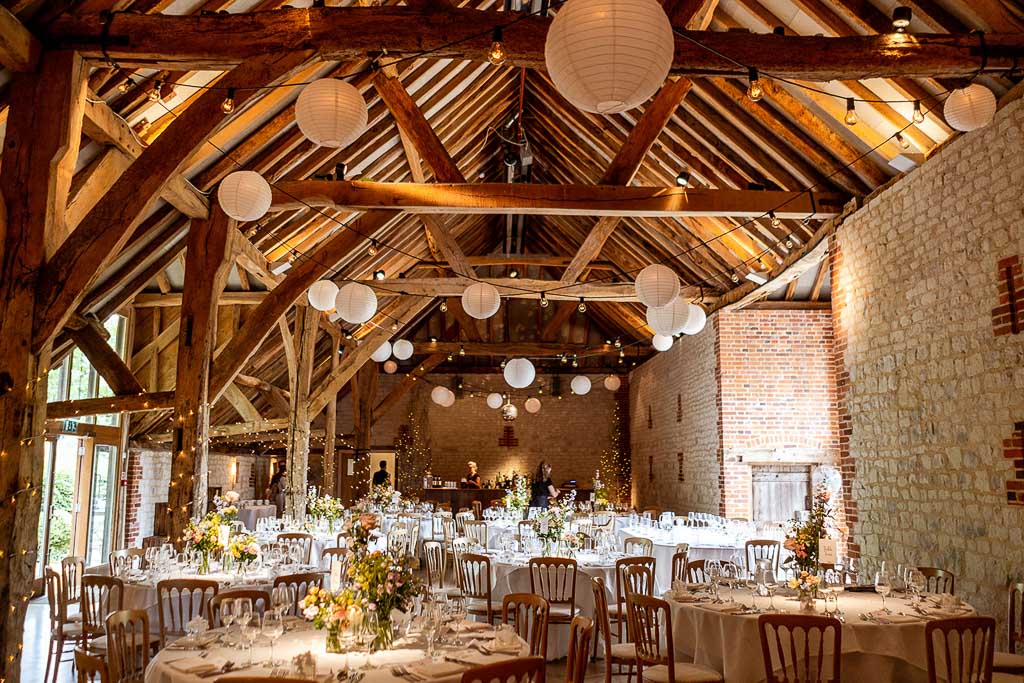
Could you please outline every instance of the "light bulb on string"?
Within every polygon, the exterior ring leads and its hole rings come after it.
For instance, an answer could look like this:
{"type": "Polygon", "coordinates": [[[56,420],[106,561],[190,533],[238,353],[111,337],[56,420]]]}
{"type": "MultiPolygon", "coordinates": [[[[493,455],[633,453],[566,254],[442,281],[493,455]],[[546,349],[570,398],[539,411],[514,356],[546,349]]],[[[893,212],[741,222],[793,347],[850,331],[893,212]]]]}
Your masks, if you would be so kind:
{"type": "Polygon", "coordinates": [[[232,113],[235,109],[234,93],[235,93],[234,88],[229,88],[226,96],[221,105],[221,109],[223,113],[228,114],[232,113]]]}
{"type": "Polygon", "coordinates": [[[849,126],[857,125],[858,119],[855,107],[855,101],[852,97],[846,99],[846,113],[844,117],[844,122],[849,126]]]}
{"type": "Polygon", "coordinates": [[[492,32],[492,43],[488,52],[487,60],[494,66],[500,66],[507,60],[507,55],[503,43],[503,31],[501,26],[495,26],[492,32]]]}
{"type": "Polygon", "coordinates": [[[911,145],[910,141],[900,132],[897,132],[894,137],[896,141],[902,149],[909,149],[911,145]]]}
{"type": "Polygon", "coordinates": [[[466,355],[466,353],[463,345],[460,345],[459,354],[460,357],[466,355]]]}
{"type": "Polygon", "coordinates": [[[447,312],[448,308],[447,303],[443,301],[442,301],[440,305],[440,310],[442,313],[447,312]]]}
{"type": "Polygon", "coordinates": [[[578,310],[580,313],[584,313],[588,310],[587,309],[584,297],[580,297],[579,303],[578,306],[578,310]]]}
{"type": "Polygon", "coordinates": [[[367,249],[367,254],[372,257],[377,255],[377,245],[376,240],[371,240],[368,248],[367,249]]]}
{"type": "Polygon", "coordinates": [[[770,218],[772,227],[777,228],[781,226],[781,221],[773,211],[769,211],[768,214],[770,218]]]}
{"type": "Polygon", "coordinates": [[[757,69],[751,66],[748,71],[748,77],[749,83],[747,91],[747,95],[749,99],[755,102],[760,101],[763,96],[763,89],[759,79],[759,75],[757,69]]]}
{"type": "Polygon", "coordinates": [[[547,308],[549,304],[549,302],[544,293],[541,293],[540,300],[540,306],[543,308],[547,308]]]}
{"type": "Polygon", "coordinates": [[[135,86],[134,80],[130,77],[128,77],[118,85],[118,91],[123,94],[128,92],[130,88],[135,86]]]}
{"type": "Polygon", "coordinates": [[[152,88],[149,92],[148,97],[149,101],[153,102],[157,102],[161,99],[163,84],[163,80],[157,80],[152,88]]]}
{"type": "Polygon", "coordinates": [[[920,100],[915,100],[913,108],[913,121],[919,124],[924,122],[925,117],[922,108],[920,100]]]}

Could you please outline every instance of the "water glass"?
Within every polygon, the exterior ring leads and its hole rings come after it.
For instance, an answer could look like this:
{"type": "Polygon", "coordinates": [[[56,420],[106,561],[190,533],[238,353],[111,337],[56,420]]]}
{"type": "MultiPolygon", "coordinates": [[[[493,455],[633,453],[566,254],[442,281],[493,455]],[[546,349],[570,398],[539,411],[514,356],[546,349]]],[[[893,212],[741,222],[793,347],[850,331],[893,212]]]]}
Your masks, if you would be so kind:
{"type": "Polygon", "coordinates": [[[270,658],[268,664],[272,667],[276,665],[274,657],[274,645],[276,641],[284,632],[283,616],[278,612],[274,610],[268,610],[264,615],[262,629],[263,634],[269,638],[270,642],[270,658]]]}
{"type": "Polygon", "coordinates": [[[886,605],[886,597],[891,594],[893,588],[891,580],[888,574],[883,571],[876,572],[875,581],[875,592],[882,596],[882,609],[887,612],[889,611],[886,605]]]}
{"type": "Polygon", "coordinates": [[[246,622],[242,627],[242,635],[248,644],[249,652],[249,665],[254,666],[253,652],[254,644],[261,630],[260,620],[258,615],[251,615],[251,620],[246,622]]]}
{"type": "Polygon", "coordinates": [[[237,613],[236,600],[223,600],[220,605],[220,620],[225,628],[225,636],[230,632],[231,625],[235,622],[235,618],[237,613]]]}

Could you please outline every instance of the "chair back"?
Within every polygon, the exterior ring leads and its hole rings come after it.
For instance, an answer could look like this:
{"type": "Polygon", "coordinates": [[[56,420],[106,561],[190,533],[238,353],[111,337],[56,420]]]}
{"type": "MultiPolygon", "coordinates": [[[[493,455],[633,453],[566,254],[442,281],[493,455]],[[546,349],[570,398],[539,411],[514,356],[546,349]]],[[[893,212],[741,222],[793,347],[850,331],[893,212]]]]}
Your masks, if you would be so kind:
{"type": "Polygon", "coordinates": [[[77,670],[77,683],[109,683],[109,678],[108,669],[105,660],[101,657],[92,655],[80,648],[75,648],[75,667],[77,670]]]}
{"type": "Polygon", "coordinates": [[[432,540],[423,542],[423,549],[426,560],[426,568],[428,587],[432,589],[436,588],[440,589],[444,589],[444,549],[442,543],[437,541],[432,540]]]}
{"type": "Polygon", "coordinates": [[[90,574],[82,576],[81,601],[81,610],[83,630],[87,638],[104,636],[106,616],[111,612],[122,610],[124,589],[123,581],[116,577],[90,574]]]}
{"type": "Polygon", "coordinates": [[[485,549],[488,547],[488,524],[484,521],[477,521],[467,521],[464,526],[465,530],[465,535],[471,544],[478,545],[485,549]]]}
{"type": "Polygon", "coordinates": [[[1024,644],[1024,583],[1013,583],[1008,588],[1007,623],[1008,632],[1007,645],[1007,651],[1012,654],[1016,654],[1018,645],[1024,644]]]}
{"type": "Polygon", "coordinates": [[[166,536],[156,535],[144,537],[142,541],[142,551],[151,547],[160,547],[169,540],[166,536]]]}
{"type": "Polygon", "coordinates": [[[341,548],[345,548],[347,545],[347,535],[345,531],[339,532],[336,536],[336,547],[341,548]]]}
{"type": "Polygon", "coordinates": [[[837,683],[841,681],[840,664],[842,625],[836,618],[826,616],[793,614],[761,614],[758,619],[759,636],[766,675],[766,683],[837,683]]]}
{"type": "Polygon", "coordinates": [[[521,542],[524,538],[536,535],[537,527],[537,523],[532,520],[523,520],[518,522],[517,529],[518,534],[521,542]]]}
{"type": "Polygon", "coordinates": [[[476,500],[472,502],[472,510],[475,520],[482,520],[483,505],[481,501],[476,500]]]}
{"type": "Polygon", "coordinates": [[[511,593],[504,595],[502,603],[502,623],[511,624],[518,636],[530,644],[530,656],[540,656],[546,660],[549,606],[548,601],[541,596],[531,593],[511,593]]]}
{"type": "Polygon", "coordinates": [[[185,635],[185,626],[193,617],[206,617],[208,601],[219,593],[219,584],[216,580],[194,579],[169,579],[158,582],[157,589],[159,611],[159,623],[161,648],[165,647],[172,640],[185,635]]]}
{"type": "Polygon", "coordinates": [[[567,605],[569,609],[569,614],[573,614],[576,604],[575,592],[576,587],[577,562],[573,559],[567,558],[543,557],[539,558],[531,558],[529,562],[531,585],[531,592],[539,594],[547,600],[550,605],[567,605]]]}
{"type": "Polygon", "coordinates": [[[421,526],[419,517],[415,517],[403,515],[398,518],[398,522],[404,524],[408,535],[407,554],[411,556],[416,556],[420,539],[421,526]]]}
{"type": "Polygon", "coordinates": [[[686,571],[689,583],[707,583],[709,578],[705,569],[705,559],[698,559],[686,563],[686,571]]]}
{"type": "Polygon", "coordinates": [[[290,616],[302,616],[298,604],[309,592],[310,587],[322,588],[324,576],[321,572],[307,572],[278,576],[273,583],[273,587],[284,586],[292,588],[293,602],[286,610],[286,614],[290,616]]]}
{"type": "Polygon", "coordinates": [[[409,544],[409,535],[405,524],[396,521],[390,528],[387,535],[387,550],[389,555],[395,560],[399,560],[408,554],[409,544]]]}
{"type": "Polygon", "coordinates": [[[615,569],[616,587],[615,585],[616,602],[621,614],[625,614],[626,573],[629,568],[638,566],[648,568],[653,576],[656,559],[652,556],[639,556],[635,557],[627,557],[616,560],[615,569]]]}
{"type": "Polygon", "coordinates": [[[462,553],[457,560],[459,569],[458,574],[460,581],[460,588],[465,598],[486,600],[488,605],[488,615],[490,611],[491,585],[491,570],[489,557],[483,555],[468,553],[462,553]]]}
{"type": "Polygon", "coordinates": [[[641,564],[635,564],[626,567],[623,576],[623,583],[622,585],[625,596],[631,593],[641,593],[649,596],[654,594],[654,574],[651,567],[641,564]]]}
{"type": "Polygon", "coordinates": [[[220,618],[222,604],[227,601],[243,598],[247,598],[251,601],[254,615],[262,616],[270,607],[271,599],[267,591],[256,589],[230,589],[212,597],[207,603],[207,616],[209,629],[217,628],[224,625],[220,618]]]}
{"type": "Polygon", "coordinates": [[[465,535],[465,526],[466,522],[475,520],[475,516],[472,511],[465,510],[457,513],[454,518],[458,535],[465,535]]]}
{"type": "Polygon", "coordinates": [[[642,671],[644,667],[663,665],[668,667],[669,681],[675,681],[672,631],[672,627],[668,603],[660,599],[638,593],[630,593],[627,597],[627,609],[630,633],[635,644],[638,670],[638,679],[642,680],[642,671]]]}
{"type": "Polygon", "coordinates": [[[443,521],[446,517],[438,513],[434,513],[431,518],[431,533],[432,539],[436,539],[439,537],[443,537],[443,521]]]}
{"type": "Polygon", "coordinates": [[[639,556],[649,557],[653,555],[653,541],[647,538],[633,537],[629,537],[624,540],[624,551],[625,555],[634,557],[639,556]]]}
{"type": "Polygon", "coordinates": [[[688,560],[688,552],[677,552],[672,556],[671,582],[679,581],[688,582],[687,568],[688,560]]]}
{"type": "Polygon", "coordinates": [[[950,571],[934,567],[916,567],[924,576],[926,580],[925,592],[934,593],[943,593],[955,595],[955,575],[950,571]]]}
{"type": "Polygon", "coordinates": [[[325,548],[321,550],[321,564],[326,566],[328,576],[332,570],[335,563],[341,563],[341,572],[343,577],[347,569],[348,559],[348,550],[344,548],[325,548]]]}
{"type": "Polygon", "coordinates": [[[540,657],[526,657],[509,659],[469,669],[462,674],[461,683],[492,683],[496,681],[500,683],[540,683],[544,680],[545,668],[545,661],[540,657]]]}
{"type": "Polygon", "coordinates": [[[108,565],[111,576],[120,576],[130,570],[140,570],[146,568],[145,553],[145,549],[139,548],[129,548],[111,551],[109,554],[108,559],[108,565]]]}
{"type": "Polygon", "coordinates": [[[277,540],[290,548],[294,546],[300,547],[302,560],[305,564],[309,564],[311,560],[312,548],[314,538],[311,534],[300,532],[287,532],[278,534],[277,540]]]}
{"type": "Polygon", "coordinates": [[[51,631],[61,628],[63,624],[67,623],[67,606],[65,600],[65,595],[62,586],[61,574],[51,567],[46,565],[44,572],[45,589],[48,601],[51,631]]]}
{"type": "Polygon", "coordinates": [[[648,517],[653,520],[659,520],[661,512],[659,508],[655,508],[647,508],[642,511],[641,516],[648,517]]]}
{"type": "Polygon", "coordinates": [[[589,659],[589,652],[594,630],[593,620],[584,616],[574,616],[570,624],[570,638],[566,666],[566,683],[584,683],[586,676],[589,659]]]}
{"type": "Polygon", "coordinates": [[[594,605],[594,618],[597,629],[595,637],[604,642],[604,657],[606,664],[606,682],[611,682],[612,647],[613,643],[608,606],[608,589],[603,578],[594,576],[591,581],[594,605]]]}
{"type": "Polygon", "coordinates": [[[991,683],[993,666],[995,629],[995,619],[990,617],[965,617],[930,621],[925,626],[925,634],[929,683],[991,683]]]}
{"type": "Polygon", "coordinates": [[[771,563],[771,567],[774,572],[778,571],[779,565],[781,544],[778,540],[764,539],[755,539],[753,540],[748,540],[745,545],[745,558],[747,571],[753,571],[757,561],[762,559],[767,560],[771,563]]]}
{"type": "Polygon", "coordinates": [[[449,551],[452,555],[453,559],[454,573],[454,583],[456,586],[461,585],[460,580],[458,575],[460,570],[459,559],[462,555],[469,551],[469,545],[468,540],[464,537],[460,536],[453,539],[449,547],[449,551]]]}
{"type": "Polygon", "coordinates": [[[149,662],[150,635],[148,613],[144,610],[121,610],[109,614],[105,620],[107,640],[107,662],[112,683],[144,683],[145,672],[149,662]]]}
{"type": "Polygon", "coordinates": [[[74,604],[79,602],[81,593],[81,581],[84,574],[85,562],[83,557],[77,556],[69,556],[61,559],[61,568],[62,586],[65,593],[64,597],[66,605],[74,604]]]}

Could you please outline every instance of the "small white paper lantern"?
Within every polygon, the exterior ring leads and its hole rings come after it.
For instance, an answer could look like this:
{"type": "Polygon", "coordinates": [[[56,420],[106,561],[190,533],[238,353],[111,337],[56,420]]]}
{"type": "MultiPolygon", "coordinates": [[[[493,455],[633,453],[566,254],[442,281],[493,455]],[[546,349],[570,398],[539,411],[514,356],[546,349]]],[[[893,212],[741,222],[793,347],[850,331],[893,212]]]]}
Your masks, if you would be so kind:
{"type": "Polygon", "coordinates": [[[686,324],[689,313],[688,304],[683,299],[678,298],[667,306],[660,308],[647,308],[646,318],[648,325],[657,333],[662,335],[671,336],[680,332],[686,324]]]}
{"type": "Polygon", "coordinates": [[[660,264],[653,264],[643,269],[636,278],[635,288],[638,299],[648,307],[660,308],[671,303],[677,298],[680,288],[678,276],[669,268],[660,264]]]}
{"type": "Polygon", "coordinates": [[[688,335],[693,335],[697,334],[703,330],[706,324],[707,314],[701,306],[694,304],[688,304],[688,315],[686,323],[681,332],[688,335]]]}
{"type": "Polygon", "coordinates": [[[322,146],[334,148],[344,147],[355,141],[366,130],[368,119],[368,111],[366,103],[359,91],[347,82],[330,78],[325,78],[313,82],[303,88],[297,99],[295,109],[296,122],[303,135],[313,143],[322,146]]]}
{"type": "Polygon", "coordinates": [[[268,182],[259,174],[253,171],[236,171],[225,177],[221,182],[218,188],[218,202],[222,210],[230,217],[238,221],[243,222],[258,220],[264,216],[270,208],[272,200],[272,191],[268,182]]]}
{"type": "Polygon", "coordinates": [[[394,374],[398,369],[398,364],[393,360],[389,360],[384,363],[383,367],[384,371],[388,374],[394,374]]]}
{"type": "Polygon", "coordinates": [[[571,388],[574,393],[578,395],[585,395],[591,390],[592,384],[589,378],[582,375],[578,375],[571,380],[571,388]]]}
{"type": "Polygon", "coordinates": [[[441,405],[444,407],[451,407],[456,402],[456,397],[453,391],[447,388],[447,392],[444,403],[441,405]]]}
{"type": "Polygon", "coordinates": [[[435,386],[431,392],[431,399],[435,404],[443,406],[447,403],[449,390],[443,386],[435,386]]]}
{"type": "Polygon", "coordinates": [[[496,409],[500,408],[503,402],[503,398],[501,394],[496,392],[492,392],[487,396],[486,401],[488,407],[492,409],[496,409]]]}
{"type": "Polygon", "coordinates": [[[341,287],[335,299],[335,307],[342,319],[349,323],[360,324],[369,321],[377,311],[377,298],[372,289],[360,283],[351,282],[341,287]]]}
{"type": "Polygon", "coordinates": [[[384,362],[388,360],[392,353],[392,344],[388,341],[384,341],[374,352],[371,357],[375,362],[384,362]]]}
{"type": "Polygon", "coordinates": [[[525,409],[528,413],[535,414],[539,411],[541,407],[541,403],[539,399],[535,397],[531,397],[526,400],[524,404],[525,409]]]}
{"type": "Polygon", "coordinates": [[[462,305],[466,313],[476,319],[485,319],[494,315],[500,307],[500,295],[496,288],[488,283],[473,283],[464,290],[462,297],[462,305]]]}
{"type": "Polygon", "coordinates": [[[652,339],[652,345],[657,351],[662,352],[669,350],[673,343],[673,339],[671,336],[660,334],[655,334],[652,339]]]}
{"type": "Polygon", "coordinates": [[[618,391],[621,387],[621,379],[616,375],[607,375],[604,380],[604,385],[607,390],[613,392],[618,391]]]}
{"type": "Polygon", "coordinates": [[[318,311],[327,311],[334,308],[336,296],[339,290],[338,286],[332,281],[328,280],[319,280],[310,286],[308,293],[308,299],[311,306],[318,311]]]}
{"type": "Polygon", "coordinates": [[[548,73],[560,94],[580,110],[608,115],[633,108],[647,100],[665,83],[673,60],[675,43],[671,24],[660,3],[655,0],[569,0],[559,10],[548,31],[545,44],[545,60],[548,73]]]}
{"type": "Polygon", "coordinates": [[[399,339],[392,344],[392,352],[395,358],[399,360],[407,360],[413,355],[414,349],[413,344],[407,340],[403,339],[399,339]]]}
{"type": "Polygon", "coordinates": [[[534,381],[536,373],[534,365],[528,359],[522,358],[516,358],[508,361],[504,370],[504,377],[509,386],[516,388],[524,388],[530,385],[534,381]]]}
{"type": "Polygon", "coordinates": [[[980,84],[970,84],[966,88],[953,90],[944,102],[943,109],[945,118],[951,127],[959,131],[968,132],[981,128],[989,124],[995,115],[997,104],[995,96],[992,91],[980,84]]]}

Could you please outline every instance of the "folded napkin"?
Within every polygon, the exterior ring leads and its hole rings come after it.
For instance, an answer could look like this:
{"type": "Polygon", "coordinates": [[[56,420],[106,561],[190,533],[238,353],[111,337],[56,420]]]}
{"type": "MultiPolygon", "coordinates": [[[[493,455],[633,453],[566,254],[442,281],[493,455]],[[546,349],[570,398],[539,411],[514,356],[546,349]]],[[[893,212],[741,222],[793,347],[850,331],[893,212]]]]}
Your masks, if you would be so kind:
{"type": "Polygon", "coordinates": [[[936,618],[951,618],[961,616],[971,611],[970,608],[966,608],[962,607],[956,608],[924,607],[923,610],[929,617],[936,618]]]}
{"type": "Polygon", "coordinates": [[[665,593],[665,598],[680,603],[695,603],[700,602],[704,599],[699,596],[686,592],[679,593],[679,592],[672,593],[672,592],[665,593]]]}
{"type": "Polygon", "coordinates": [[[520,653],[521,648],[519,643],[515,642],[508,645],[499,645],[495,639],[494,641],[477,642],[477,644],[482,651],[491,654],[501,654],[516,655],[520,653]]]}
{"type": "Polygon", "coordinates": [[[724,603],[708,603],[700,605],[702,608],[711,610],[725,614],[733,614],[745,611],[746,607],[741,603],[732,603],[726,602],[724,603]]]}
{"type": "Polygon", "coordinates": [[[183,657],[168,663],[168,666],[180,672],[188,674],[201,674],[213,671],[219,668],[217,665],[203,658],[197,657],[183,657]]]}
{"type": "Polygon", "coordinates": [[[473,632],[487,630],[492,630],[493,626],[483,622],[467,621],[463,621],[459,627],[461,632],[473,632]]]}
{"type": "Polygon", "coordinates": [[[466,669],[466,665],[459,663],[447,661],[430,663],[407,667],[410,676],[419,680],[431,680],[460,674],[466,669]]]}

